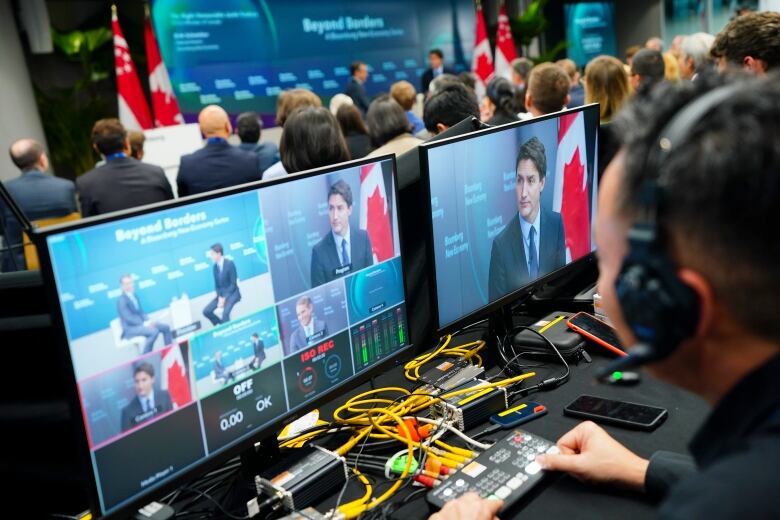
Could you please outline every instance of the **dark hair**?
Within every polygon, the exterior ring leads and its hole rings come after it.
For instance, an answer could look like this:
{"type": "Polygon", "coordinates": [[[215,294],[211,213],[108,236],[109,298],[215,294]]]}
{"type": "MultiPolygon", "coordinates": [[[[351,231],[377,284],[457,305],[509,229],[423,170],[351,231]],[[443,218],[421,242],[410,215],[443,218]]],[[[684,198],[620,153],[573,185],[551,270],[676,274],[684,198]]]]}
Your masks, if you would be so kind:
{"type": "Polygon", "coordinates": [[[663,55],[658,51],[651,49],[645,48],[638,51],[633,57],[631,67],[631,74],[635,74],[641,76],[641,81],[642,85],[653,84],[663,80],[665,76],[665,65],[663,55]]]}
{"type": "Polygon", "coordinates": [[[344,136],[348,136],[356,134],[368,135],[368,130],[358,108],[351,104],[344,104],[337,109],[336,118],[344,136]]]}
{"type": "Polygon", "coordinates": [[[361,61],[355,61],[350,64],[350,75],[354,76],[355,73],[359,70],[361,66],[365,65],[365,63],[361,61]]]}
{"type": "Polygon", "coordinates": [[[254,112],[246,112],[239,115],[236,120],[236,127],[237,133],[242,143],[257,143],[260,139],[262,128],[262,122],[258,114],[254,112]]]}
{"type": "Polygon", "coordinates": [[[430,97],[424,105],[423,118],[426,129],[432,133],[438,133],[437,124],[441,123],[448,127],[453,126],[469,116],[480,117],[479,107],[475,93],[462,84],[458,83],[447,83],[430,97]]]}
{"type": "Polygon", "coordinates": [[[259,334],[256,332],[251,334],[251,337],[256,338],[260,339],[259,338],[259,334]]]}
{"type": "Polygon", "coordinates": [[[379,97],[370,104],[367,114],[367,123],[372,143],[375,147],[380,147],[399,135],[410,132],[412,127],[402,107],[394,100],[388,97],[379,97]]]}
{"type": "Polygon", "coordinates": [[[566,99],[570,91],[571,81],[570,77],[561,66],[551,63],[543,63],[533,68],[529,76],[527,91],[530,95],[534,106],[544,114],[549,114],[561,110],[566,103],[566,99]]]}
{"type": "Polygon", "coordinates": [[[143,152],[144,145],[145,141],[145,135],[142,131],[136,130],[129,130],[127,133],[127,137],[130,144],[131,152],[132,157],[140,160],[140,156],[143,152]]]}
{"type": "Polygon", "coordinates": [[[476,90],[476,77],[474,73],[469,71],[464,71],[459,73],[457,77],[466,87],[472,90],[476,90]]]}
{"type": "Polygon", "coordinates": [[[543,143],[536,137],[532,137],[521,145],[516,162],[516,170],[522,160],[528,160],[532,161],[539,175],[540,180],[546,178],[546,172],[547,162],[543,143]]]}
{"type": "Polygon", "coordinates": [[[143,372],[147,374],[151,377],[155,377],[155,371],[153,365],[147,362],[141,362],[135,366],[133,372],[134,378],[138,373],[143,372]]]}
{"type": "Polygon", "coordinates": [[[438,56],[442,61],[444,56],[442,50],[438,48],[434,48],[429,51],[429,55],[433,54],[434,55],[438,56]]]}
{"type": "Polygon", "coordinates": [[[22,143],[16,142],[10,147],[9,152],[12,161],[19,169],[24,170],[30,169],[31,167],[35,166],[44,152],[43,146],[39,142],[29,139],[22,143]],[[16,154],[14,148],[17,148],[16,154]]]}
{"type": "Polygon", "coordinates": [[[348,207],[352,207],[353,201],[352,191],[349,185],[344,180],[340,179],[330,186],[328,193],[328,199],[334,195],[338,195],[342,197],[346,203],[348,207]]]}
{"type": "Polygon", "coordinates": [[[524,57],[514,59],[511,64],[514,73],[518,74],[525,82],[528,78],[528,76],[534,65],[533,61],[524,57]]]}
{"type": "Polygon", "coordinates": [[[741,65],[745,56],[749,56],[764,61],[767,70],[775,68],[780,62],[780,13],[769,11],[765,12],[750,12],[737,17],[728,23],[717,35],[710,51],[711,55],[715,58],[723,57],[731,63],[741,65]]]}
{"type": "Polygon", "coordinates": [[[340,163],[350,159],[349,152],[336,119],[325,107],[304,107],[294,111],[288,118],[284,126],[280,144],[280,151],[281,161],[287,173],[294,173],[322,166],[340,163]]]}
{"type": "Polygon", "coordinates": [[[496,112],[503,112],[515,116],[519,107],[515,107],[516,101],[516,90],[510,81],[505,78],[497,76],[490,80],[486,88],[486,95],[496,107],[496,112]]]}
{"type": "Polygon", "coordinates": [[[287,119],[292,112],[300,108],[310,106],[318,107],[322,106],[322,101],[318,96],[309,90],[301,88],[296,88],[281,92],[277,98],[276,117],[276,122],[277,126],[283,127],[287,119]]]}
{"type": "Polygon", "coordinates": [[[648,177],[657,177],[663,188],[663,208],[659,218],[660,226],[672,237],[684,237],[679,246],[709,281],[720,301],[737,320],[756,334],[775,342],[780,341],[780,323],[777,319],[777,310],[780,305],[780,228],[768,224],[775,221],[780,190],[780,150],[776,137],[780,132],[780,82],[777,74],[761,78],[727,77],[713,73],[704,73],[694,82],[664,83],[629,104],[615,121],[627,152],[621,179],[621,211],[627,217],[632,217],[638,212],[641,186],[648,177]],[[645,165],[649,149],[658,146],[658,134],[674,115],[694,99],[717,87],[735,81],[742,85],[729,98],[716,104],[693,125],[687,137],[672,150],[660,166],[649,169],[645,165]]]}
{"type": "Polygon", "coordinates": [[[211,250],[221,255],[223,255],[223,247],[221,243],[216,243],[211,246],[210,247],[211,250]]]}
{"type": "Polygon", "coordinates": [[[124,127],[118,119],[114,118],[100,119],[94,124],[91,135],[93,145],[97,148],[100,153],[104,155],[108,155],[124,151],[125,147],[125,141],[127,138],[127,133],[124,127]]]}

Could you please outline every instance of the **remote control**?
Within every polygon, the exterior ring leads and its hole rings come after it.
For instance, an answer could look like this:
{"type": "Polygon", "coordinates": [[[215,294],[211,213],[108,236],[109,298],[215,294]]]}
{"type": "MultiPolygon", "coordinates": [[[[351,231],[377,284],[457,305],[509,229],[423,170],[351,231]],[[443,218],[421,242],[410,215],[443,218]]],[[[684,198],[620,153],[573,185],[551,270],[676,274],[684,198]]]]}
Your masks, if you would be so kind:
{"type": "Polygon", "coordinates": [[[427,501],[439,509],[447,502],[459,497],[468,492],[475,492],[485,499],[500,499],[504,501],[502,511],[508,509],[544,478],[544,472],[535,460],[536,456],[543,453],[558,453],[558,448],[552,442],[522,430],[517,429],[482,453],[475,459],[452,475],[441,485],[427,493],[427,501]]]}

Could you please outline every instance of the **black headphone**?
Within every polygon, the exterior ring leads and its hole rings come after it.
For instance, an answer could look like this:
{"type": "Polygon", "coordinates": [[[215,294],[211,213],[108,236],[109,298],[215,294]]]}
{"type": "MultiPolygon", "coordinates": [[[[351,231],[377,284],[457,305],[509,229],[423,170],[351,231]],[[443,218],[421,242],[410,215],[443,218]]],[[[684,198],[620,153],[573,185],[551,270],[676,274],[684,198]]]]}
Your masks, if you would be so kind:
{"type": "Polygon", "coordinates": [[[618,299],[624,318],[637,340],[629,355],[618,359],[599,373],[598,377],[605,377],[614,371],[663,359],[673,353],[681,343],[693,336],[699,321],[700,310],[697,294],[678,278],[676,266],[667,253],[666,236],[658,221],[664,204],[663,172],[664,164],[671,152],[686,144],[693,129],[707,113],[745,87],[739,84],[731,84],[714,89],[686,105],[657,135],[657,139],[650,148],[643,166],[642,183],[639,193],[640,212],[628,233],[629,250],[615,285],[618,299]]]}

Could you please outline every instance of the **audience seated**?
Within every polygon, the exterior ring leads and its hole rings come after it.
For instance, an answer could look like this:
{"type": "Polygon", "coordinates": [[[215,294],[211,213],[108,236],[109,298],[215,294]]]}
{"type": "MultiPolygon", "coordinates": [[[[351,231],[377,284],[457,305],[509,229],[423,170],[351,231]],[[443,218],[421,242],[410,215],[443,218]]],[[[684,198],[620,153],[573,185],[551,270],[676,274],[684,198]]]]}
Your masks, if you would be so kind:
{"type": "Polygon", "coordinates": [[[401,154],[417,146],[423,141],[415,137],[411,133],[412,126],[409,122],[404,111],[398,103],[390,97],[382,96],[372,102],[367,115],[367,120],[369,132],[373,145],[377,147],[368,157],[375,157],[390,153],[401,154]]]}
{"type": "Polygon", "coordinates": [[[526,57],[521,57],[513,60],[511,64],[512,70],[512,83],[515,87],[518,108],[517,112],[525,112],[525,104],[524,102],[528,79],[530,72],[534,66],[534,62],[526,57]]]}
{"type": "MultiPolygon", "coordinates": [[[[298,88],[282,92],[277,99],[277,103],[276,122],[277,126],[284,128],[286,121],[291,113],[300,108],[309,107],[322,107],[322,100],[314,93],[305,89],[298,88]]],[[[279,160],[267,169],[263,171],[263,179],[270,179],[283,176],[287,173],[281,160],[279,160]]]]}
{"type": "Polygon", "coordinates": [[[345,88],[344,94],[350,97],[363,115],[367,112],[370,101],[365,86],[369,74],[366,64],[360,61],[355,61],[350,66],[350,72],[351,76],[345,88]]]}
{"type": "Polygon", "coordinates": [[[719,70],[723,71],[730,67],[737,68],[741,67],[755,74],[764,74],[780,65],[780,13],[773,11],[751,12],[738,16],[729,22],[715,38],[711,48],[711,55],[717,62],[719,70]]]}
{"type": "Polygon", "coordinates": [[[663,40],[657,36],[653,36],[648,39],[645,44],[645,48],[657,51],[657,52],[662,53],[664,44],[663,40]]]}
{"type": "Polygon", "coordinates": [[[479,119],[480,115],[479,105],[474,91],[459,83],[448,83],[429,98],[425,104],[423,117],[426,129],[434,136],[444,131],[465,119],[472,116],[479,119]]]}
{"type": "Polygon", "coordinates": [[[145,135],[142,131],[136,130],[128,130],[128,140],[130,144],[130,156],[135,159],[142,161],[144,156],[144,151],[145,135]]]}
{"type": "MultiPolygon", "coordinates": [[[[49,169],[49,161],[41,143],[31,139],[22,139],[13,143],[9,150],[11,161],[21,170],[21,176],[4,182],[7,191],[24,214],[30,221],[48,218],[60,217],[77,212],[74,182],[44,173],[49,169]]],[[[0,198],[0,215],[5,233],[5,247],[22,245],[22,226],[15,217],[10,208],[0,198]]],[[[9,251],[3,251],[1,260],[3,272],[22,270],[26,269],[23,249],[19,247],[9,251]]]]}
{"type": "Polygon", "coordinates": [[[416,134],[426,128],[423,122],[412,110],[416,101],[416,92],[412,84],[407,81],[403,80],[395,83],[391,86],[390,95],[403,109],[406,113],[407,118],[413,127],[412,133],[416,134]]]}
{"type": "Polygon", "coordinates": [[[246,112],[239,115],[236,120],[236,132],[241,142],[239,148],[245,151],[253,153],[257,155],[260,172],[264,171],[279,160],[279,153],[276,144],[269,142],[259,142],[262,134],[262,121],[257,113],[253,112],[246,112]]]}
{"type": "Polygon", "coordinates": [[[710,50],[715,39],[714,36],[703,32],[699,32],[686,36],[682,36],[679,49],[678,62],[681,78],[689,80],[695,80],[699,73],[711,66],[712,62],[710,54],[710,50]]]}
{"type": "Polygon", "coordinates": [[[626,49],[625,56],[625,62],[629,71],[633,60],[634,55],[643,48],[638,45],[632,45],[626,49]]]}
{"type": "Polygon", "coordinates": [[[451,83],[462,83],[462,82],[457,75],[449,74],[443,74],[438,76],[430,83],[428,91],[425,96],[428,98],[437,92],[444,84],[451,83]]]}
{"type": "Polygon", "coordinates": [[[344,104],[337,111],[336,116],[350,154],[351,159],[357,159],[365,157],[372,149],[371,142],[366,125],[362,118],[358,109],[352,104],[344,104]]]}
{"type": "Polygon", "coordinates": [[[602,123],[610,121],[628,100],[630,92],[628,77],[622,63],[616,58],[609,56],[603,55],[595,58],[589,62],[585,69],[585,104],[600,103],[600,119],[602,123]]]}
{"type": "Polygon", "coordinates": [[[581,77],[580,72],[574,61],[568,58],[559,60],[555,63],[565,71],[569,77],[570,81],[569,95],[570,99],[566,106],[570,108],[578,107],[584,105],[584,88],[581,82],[581,77]]]}
{"type": "Polygon", "coordinates": [[[454,70],[444,65],[444,57],[443,52],[439,49],[431,49],[428,56],[429,68],[424,71],[421,78],[421,91],[424,95],[428,92],[431,82],[436,78],[444,74],[455,74],[454,70]]]}
{"type": "Polygon", "coordinates": [[[344,162],[350,159],[349,153],[336,118],[325,107],[305,107],[295,110],[288,118],[284,127],[280,143],[280,149],[281,161],[286,172],[291,174],[310,169],[344,162]]]}
{"type": "Polygon", "coordinates": [[[529,76],[525,100],[526,113],[521,115],[522,120],[556,112],[566,107],[569,103],[570,76],[559,66],[552,63],[543,63],[533,68],[529,76]]]}
{"type": "Polygon", "coordinates": [[[488,84],[486,88],[486,94],[482,99],[480,107],[482,121],[490,125],[499,125],[513,122],[518,120],[517,114],[519,110],[516,104],[516,97],[517,91],[510,81],[502,77],[494,77],[488,84]]]}
{"type": "Polygon", "coordinates": [[[104,163],[79,177],[76,182],[82,216],[87,217],[173,199],[173,192],[162,168],[138,160],[129,156],[131,149],[126,130],[117,118],[98,120],[93,127],[92,134],[93,147],[106,159],[104,163]]]}
{"type": "Polygon", "coordinates": [[[468,88],[475,91],[476,87],[476,76],[473,72],[467,71],[463,71],[457,75],[458,79],[468,88]]]}
{"type": "Polygon", "coordinates": [[[200,112],[198,120],[201,132],[206,138],[205,146],[193,153],[182,156],[177,179],[179,196],[192,195],[260,180],[261,176],[260,159],[257,154],[251,153],[230,145],[227,140],[232,133],[232,127],[227,113],[218,105],[209,105],[200,112]]]}
{"type": "Polygon", "coordinates": [[[354,103],[350,97],[345,94],[339,93],[331,98],[329,105],[329,109],[332,114],[336,117],[338,111],[341,106],[346,105],[354,105],[354,103]]]}
{"type": "Polygon", "coordinates": [[[665,76],[665,60],[662,54],[655,50],[646,48],[637,52],[633,59],[630,71],[630,84],[633,89],[638,92],[652,88],[656,84],[664,80],[665,76]]]}
{"type": "Polygon", "coordinates": [[[680,72],[679,68],[678,61],[675,56],[669,52],[662,54],[662,59],[664,63],[665,70],[664,75],[664,80],[671,82],[676,82],[680,80],[680,72]]]}

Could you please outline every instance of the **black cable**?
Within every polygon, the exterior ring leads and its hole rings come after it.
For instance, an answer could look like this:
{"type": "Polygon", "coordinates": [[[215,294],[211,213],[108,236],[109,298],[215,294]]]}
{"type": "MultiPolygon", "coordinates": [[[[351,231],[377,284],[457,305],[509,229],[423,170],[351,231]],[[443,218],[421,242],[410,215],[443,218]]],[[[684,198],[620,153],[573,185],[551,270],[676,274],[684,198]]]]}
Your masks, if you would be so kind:
{"type": "Polygon", "coordinates": [[[570,369],[569,365],[561,354],[558,348],[545,336],[537,330],[527,326],[520,326],[515,328],[513,332],[516,331],[528,330],[540,337],[548,344],[558,357],[565,368],[565,372],[560,376],[548,378],[537,384],[527,388],[523,388],[510,392],[508,396],[510,402],[515,396],[522,395],[526,395],[531,392],[540,390],[544,390],[557,387],[566,382],[570,376],[570,369]]]}
{"type": "Polygon", "coordinates": [[[216,505],[220,512],[230,519],[239,520],[246,520],[250,518],[248,515],[238,516],[233,514],[228,511],[213,497],[209,494],[194,488],[186,487],[182,487],[181,490],[188,492],[195,493],[201,497],[205,498],[211,502],[216,505]]]}

